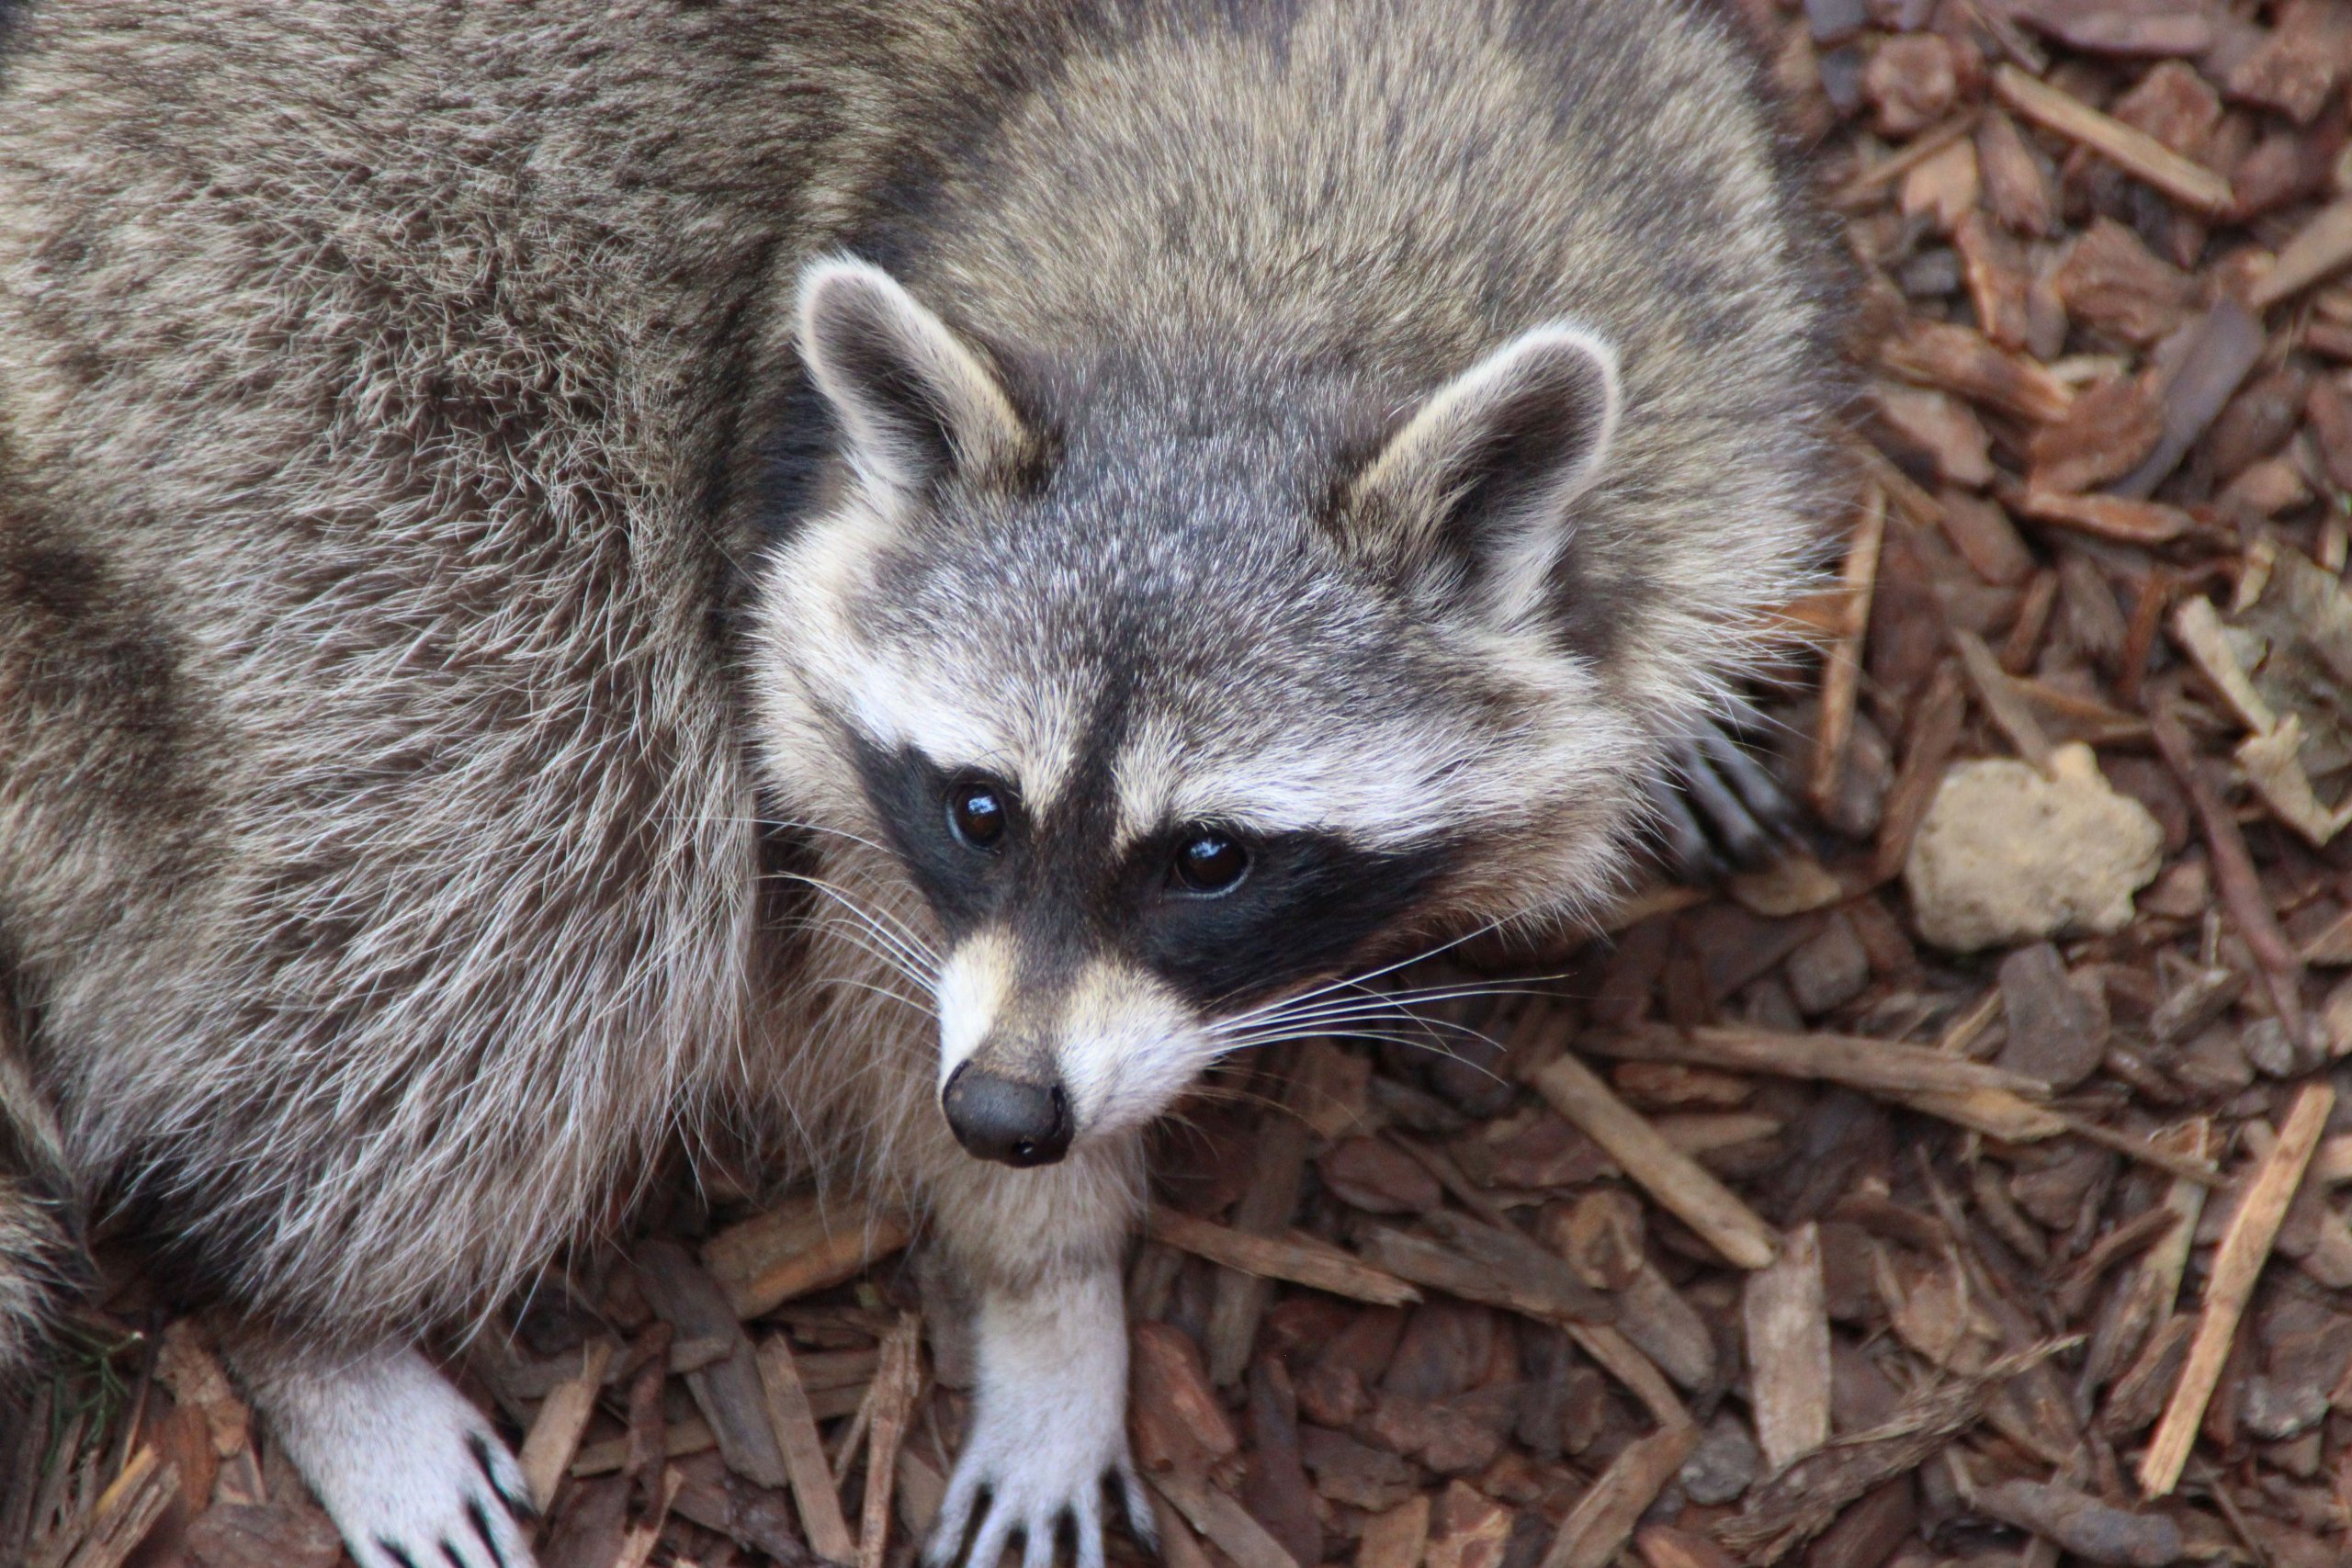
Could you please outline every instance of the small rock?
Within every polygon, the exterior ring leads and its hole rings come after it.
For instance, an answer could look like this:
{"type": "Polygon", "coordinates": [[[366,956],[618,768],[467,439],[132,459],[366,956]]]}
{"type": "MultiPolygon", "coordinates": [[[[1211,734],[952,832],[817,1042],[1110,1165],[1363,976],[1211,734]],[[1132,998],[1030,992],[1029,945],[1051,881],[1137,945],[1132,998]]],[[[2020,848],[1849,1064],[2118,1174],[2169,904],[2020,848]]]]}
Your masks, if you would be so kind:
{"type": "Polygon", "coordinates": [[[1939,947],[1962,952],[2080,932],[2112,934],[2132,919],[2132,893],[2154,878],[2161,862],[2162,830],[2143,806],[2109,787],[2088,747],[2072,743],[2055,750],[2050,779],[2025,762],[2003,759],[1961,761],[1949,769],[1916,836],[1904,873],[1921,934],[1939,947]]]}
{"type": "Polygon", "coordinates": [[[2004,1005],[2007,1041],[1996,1061],[2000,1067],[2042,1080],[2057,1090],[2072,1088],[2089,1076],[2103,1059],[2109,1026],[2103,993],[2074,983],[2054,946],[2043,942],[2010,953],[2002,963],[1997,975],[2004,1005]]]}
{"type": "Polygon", "coordinates": [[[2285,1026],[2276,1018],[2262,1018],[2248,1025],[2240,1037],[2240,1048],[2248,1062],[2260,1073],[2273,1078],[2287,1078],[2317,1065],[2302,1061],[2285,1026]]]}
{"type": "Polygon", "coordinates": [[[1742,1495],[1754,1480],[1760,1465],[1759,1450],[1743,1424],[1726,1412],[1711,1423],[1678,1475],[1690,1501],[1704,1506],[1725,1504],[1742,1495]]]}
{"type": "Polygon", "coordinates": [[[2246,1380],[2242,1394],[2241,1416],[2247,1428],[2258,1437],[2274,1441],[2290,1438],[2317,1424],[2329,1412],[2328,1392],[2312,1384],[2283,1384],[2259,1373],[2246,1380]]]}
{"type": "Polygon", "coordinates": [[[1844,914],[1833,915],[1819,933],[1795,950],[1785,962],[1783,973],[1791,993],[1801,1012],[1818,1016],[1853,998],[1868,985],[1871,974],[1868,955],[1844,914]]]}

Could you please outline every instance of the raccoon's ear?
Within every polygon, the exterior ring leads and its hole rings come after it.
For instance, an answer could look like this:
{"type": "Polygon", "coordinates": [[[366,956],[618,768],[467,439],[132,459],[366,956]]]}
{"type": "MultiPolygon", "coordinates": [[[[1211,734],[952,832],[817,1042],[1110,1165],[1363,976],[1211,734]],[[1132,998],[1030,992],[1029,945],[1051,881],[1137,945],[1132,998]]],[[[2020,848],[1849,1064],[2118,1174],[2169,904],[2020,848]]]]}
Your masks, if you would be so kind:
{"type": "Polygon", "coordinates": [[[885,270],[852,257],[814,261],[800,274],[797,345],[805,368],[831,406],[846,436],[846,456],[870,482],[902,491],[918,491],[953,472],[978,479],[1014,471],[1026,461],[1035,445],[995,372],[885,270]]]}
{"type": "Polygon", "coordinates": [[[1539,604],[1546,577],[1567,543],[1566,508],[1598,474],[1612,437],[1621,402],[1616,354],[1606,343],[1578,326],[1558,322],[1529,330],[1429,396],[1348,486],[1342,498],[1343,525],[1358,549],[1407,578],[1476,592],[1492,613],[1513,619],[1539,604]]]}

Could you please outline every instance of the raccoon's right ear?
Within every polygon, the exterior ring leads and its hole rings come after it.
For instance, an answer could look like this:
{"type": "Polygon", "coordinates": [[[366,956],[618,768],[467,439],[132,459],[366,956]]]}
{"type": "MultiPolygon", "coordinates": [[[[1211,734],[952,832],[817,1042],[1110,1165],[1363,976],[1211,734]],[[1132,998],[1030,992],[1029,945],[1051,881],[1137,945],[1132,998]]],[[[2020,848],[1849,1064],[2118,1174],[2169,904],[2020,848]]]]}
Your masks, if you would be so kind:
{"type": "Polygon", "coordinates": [[[831,257],[810,263],[799,276],[797,346],[803,365],[833,410],[846,436],[845,456],[872,484],[904,491],[919,491],[951,473],[981,479],[1018,471],[1035,446],[995,372],[885,270],[853,257],[831,257]]]}
{"type": "Polygon", "coordinates": [[[1598,476],[1613,434],[1622,402],[1616,354],[1605,342],[1572,323],[1555,323],[1527,331],[1427,397],[1340,496],[1340,525],[1353,547],[1400,578],[1472,597],[1493,615],[1509,622],[1534,611],[1543,603],[1545,581],[1569,541],[1568,504],[1598,476]]]}

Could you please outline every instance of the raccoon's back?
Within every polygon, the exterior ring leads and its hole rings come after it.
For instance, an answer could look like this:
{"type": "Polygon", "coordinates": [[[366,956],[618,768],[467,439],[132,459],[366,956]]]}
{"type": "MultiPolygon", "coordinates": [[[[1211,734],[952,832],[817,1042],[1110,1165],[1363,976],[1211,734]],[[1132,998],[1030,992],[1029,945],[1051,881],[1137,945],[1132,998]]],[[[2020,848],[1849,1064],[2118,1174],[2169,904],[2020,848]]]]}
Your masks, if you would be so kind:
{"type": "Polygon", "coordinates": [[[685,94],[616,72],[594,18],[270,2],[186,7],[61,3],[21,20],[0,84],[0,915],[39,1027],[34,1052],[74,1160],[150,1216],[198,1284],[284,1309],[368,1321],[447,1309],[532,1267],[673,1115],[680,1095],[735,1037],[751,889],[748,796],[734,757],[713,607],[730,563],[705,521],[695,421],[716,318],[765,276],[757,227],[636,191],[645,112],[685,94]]]}

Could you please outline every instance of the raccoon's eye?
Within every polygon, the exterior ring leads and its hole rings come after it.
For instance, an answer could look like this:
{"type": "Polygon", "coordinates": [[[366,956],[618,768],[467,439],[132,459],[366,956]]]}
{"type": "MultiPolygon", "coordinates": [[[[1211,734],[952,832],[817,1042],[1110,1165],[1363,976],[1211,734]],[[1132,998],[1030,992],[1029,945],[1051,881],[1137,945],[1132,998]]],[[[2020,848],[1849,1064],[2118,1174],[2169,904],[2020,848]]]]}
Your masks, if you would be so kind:
{"type": "Polygon", "coordinates": [[[1177,881],[1185,888],[1197,893],[1221,893],[1238,883],[1249,868],[1250,855],[1243,846],[1227,835],[1212,830],[1200,830],[1184,840],[1176,849],[1173,870],[1177,881]]]}
{"type": "Polygon", "coordinates": [[[1003,839],[1009,811],[1001,787],[985,781],[974,780],[957,785],[950,795],[948,817],[953,832],[965,845],[981,852],[992,851],[1003,839]]]}

